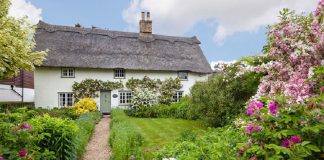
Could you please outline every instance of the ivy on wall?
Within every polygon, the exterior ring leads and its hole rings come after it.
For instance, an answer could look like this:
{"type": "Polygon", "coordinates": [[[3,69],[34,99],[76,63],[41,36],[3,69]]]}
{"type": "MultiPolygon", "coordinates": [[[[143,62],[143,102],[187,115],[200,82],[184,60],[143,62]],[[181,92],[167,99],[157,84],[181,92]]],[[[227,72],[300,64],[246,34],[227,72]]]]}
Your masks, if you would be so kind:
{"type": "Polygon", "coordinates": [[[150,79],[150,78],[146,76],[142,79],[136,79],[132,78],[127,81],[126,86],[129,89],[135,94],[138,93],[137,90],[142,90],[146,89],[151,91],[151,92],[155,93],[158,98],[159,103],[166,104],[168,104],[172,102],[173,98],[173,96],[182,86],[179,78],[174,78],[176,79],[171,78],[165,79],[167,80],[162,81],[159,79],[150,79]]]}
{"type": "Polygon", "coordinates": [[[105,81],[94,79],[86,79],[80,82],[74,82],[74,84],[72,86],[73,94],[76,102],[83,98],[87,97],[90,98],[95,98],[99,96],[98,93],[98,91],[103,90],[109,90],[120,89],[124,87],[122,82],[117,82],[105,81]]]}

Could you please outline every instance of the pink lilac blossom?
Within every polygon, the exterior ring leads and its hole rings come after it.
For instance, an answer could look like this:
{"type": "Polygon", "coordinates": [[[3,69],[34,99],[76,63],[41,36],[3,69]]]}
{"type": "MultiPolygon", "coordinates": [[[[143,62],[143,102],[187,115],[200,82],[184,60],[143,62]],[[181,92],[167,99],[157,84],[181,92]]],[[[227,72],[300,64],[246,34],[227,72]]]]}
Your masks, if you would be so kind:
{"type": "Polygon", "coordinates": [[[268,44],[269,48],[266,53],[266,57],[273,60],[255,67],[260,72],[265,73],[258,88],[257,95],[253,97],[259,97],[268,96],[272,97],[278,94],[283,94],[294,97],[289,102],[295,102],[304,103],[309,97],[313,97],[315,95],[314,90],[314,82],[308,80],[309,74],[311,74],[309,68],[320,65],[324,58],[323,51],[324,53],[324,25],[319,19],[323,13],[324,1],[321,0],[318,6],[311,25],[305,25],[301,22],[294,19],[292,15],[287,15],[287,18],[281,20],[284,23],[278,23],[272,26],[268,34],[269,40],[268,44]]]}

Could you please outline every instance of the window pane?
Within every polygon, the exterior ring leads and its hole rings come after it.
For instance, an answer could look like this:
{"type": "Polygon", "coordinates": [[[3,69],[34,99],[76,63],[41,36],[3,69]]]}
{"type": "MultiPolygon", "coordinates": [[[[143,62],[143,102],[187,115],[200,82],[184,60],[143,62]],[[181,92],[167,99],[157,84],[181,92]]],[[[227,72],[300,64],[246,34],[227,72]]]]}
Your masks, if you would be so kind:
{"type": "Polygon", "coordinates": [[[188,79],[188,73],[186,72],[178,72],[178,76],[179,78],[184,80],[188,79]]]}
{"type": "Polygon", "coordinates": [[[115,78],[124,78],[124,71],[125,73],[124,69],[116,69],[114,70],[115,74],[114,72],[115,76],[115,78]]]}

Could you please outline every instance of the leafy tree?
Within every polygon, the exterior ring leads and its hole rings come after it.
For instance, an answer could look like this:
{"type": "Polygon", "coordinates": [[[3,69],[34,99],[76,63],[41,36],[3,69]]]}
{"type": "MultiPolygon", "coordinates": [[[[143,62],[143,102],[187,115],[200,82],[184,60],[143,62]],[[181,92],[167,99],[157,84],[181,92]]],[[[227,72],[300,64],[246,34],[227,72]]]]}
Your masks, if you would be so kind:
{"type": "Polygon", "coordinates": [[[35,67],[35,65],[40,65],[45,58],[46,52],[44,51],[39,51],[35,52],[33,50],[35,46],[35,42],[32,34],[34,31],[34,27],[26,21],[26,18],[20,19],[16,19],[12,17],[8,16],[8,12],[10,4],[10,0],[0,0],[0,79],[6,78],[10,78],[15,75],[18,71],[23,70],[33,70],[35,67]]]}

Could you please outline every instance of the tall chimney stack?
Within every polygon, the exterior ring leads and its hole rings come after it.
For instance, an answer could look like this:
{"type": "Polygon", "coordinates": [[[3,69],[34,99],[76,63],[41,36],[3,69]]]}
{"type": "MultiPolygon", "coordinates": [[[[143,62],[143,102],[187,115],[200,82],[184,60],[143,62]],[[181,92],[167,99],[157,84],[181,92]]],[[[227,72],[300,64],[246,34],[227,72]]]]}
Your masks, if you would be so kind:
{"type": "Polygon", "coordinates": [[[152,34],[152,20],[150,18],[150,12],[147,12],[146,15],[146,19],[145,16],[145,12],[141,12],[141,19],[139,23],[140,27],[140,33],[145,33],[152,34]]]}

